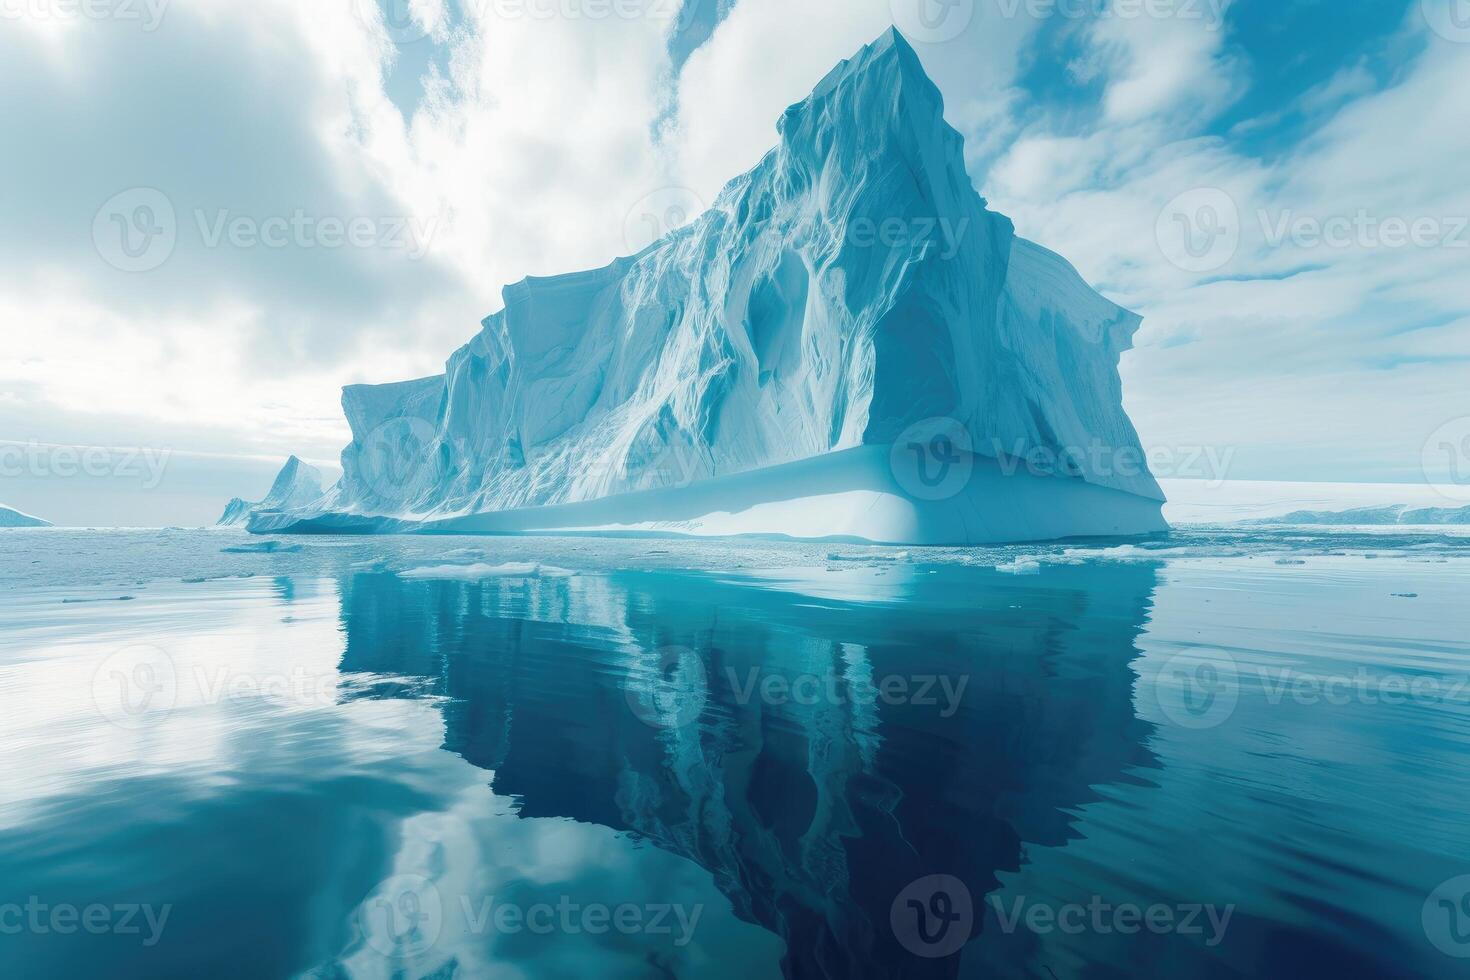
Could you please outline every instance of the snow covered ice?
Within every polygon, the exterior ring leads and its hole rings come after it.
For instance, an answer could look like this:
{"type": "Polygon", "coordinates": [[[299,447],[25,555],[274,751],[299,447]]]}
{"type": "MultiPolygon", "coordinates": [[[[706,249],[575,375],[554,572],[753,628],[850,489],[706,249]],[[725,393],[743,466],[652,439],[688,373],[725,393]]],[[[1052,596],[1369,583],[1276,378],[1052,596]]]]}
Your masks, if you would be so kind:
{"type": "Polygon", "coordinates": [[[906,41],[891,31],[834,70],[778,123],[780,142],[752,171],[729,182],[709,212],[642,251],[597,270],[520,282],[504,290],[504,304],[437,377],[346,390],[342,401],[354,440],[343,454],[343,478],[324,494],[292,491],[259,506],[234,503],[225,518],[263,533],[420,530],[480,533],[579,530],[715,535],[758,534],[916,544],[965,544],[1163,531],[1162,498],[1123,406],[1118,364],[1141,321],[1091,290],[1064,258],[1016,236],[1010,220],[989,210],[965,172],[962,136],[944,122],[942,98],[906,41]]]}

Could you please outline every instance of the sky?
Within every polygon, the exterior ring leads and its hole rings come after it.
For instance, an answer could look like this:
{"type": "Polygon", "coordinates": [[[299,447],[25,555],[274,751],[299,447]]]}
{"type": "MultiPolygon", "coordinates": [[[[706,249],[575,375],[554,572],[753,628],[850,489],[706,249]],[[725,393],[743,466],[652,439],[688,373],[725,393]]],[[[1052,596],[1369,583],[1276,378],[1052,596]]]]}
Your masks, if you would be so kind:
{"type": "Polygon", "coordinates": [[[524,277],[593,268],[639,248],[664,224],[695,213],[776,142],[775,121],[835,64],[896,23],[945,95],[947,119],[965,136],[972,183],[1025,236],[1065,255],[1101,292],[1146,318],[1122,365],[1127,411],[1172,478],[1438,484],[1470,468],[1470,0],[312,0],[0,0],[0,418],[0,502],[65,524],[166,526],[211,523],[232,495],[259,499],[289,453],[331,466],[349,437],[338,406],[342,386],[430,375],[500,307],[500,289],[524,277]]]}

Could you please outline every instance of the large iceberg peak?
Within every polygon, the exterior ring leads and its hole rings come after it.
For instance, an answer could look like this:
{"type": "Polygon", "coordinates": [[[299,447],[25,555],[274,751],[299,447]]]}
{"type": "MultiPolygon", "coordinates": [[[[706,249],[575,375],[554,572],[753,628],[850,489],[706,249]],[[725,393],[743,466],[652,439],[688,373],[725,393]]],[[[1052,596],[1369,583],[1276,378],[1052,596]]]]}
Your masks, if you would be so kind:
{"type": "Polygon", "coordinates": [[[943,115],[943,95],[926,73],[918,55],[897,30],[892,28],[882,36],[833,68],[805,99],[788,108],[776,126],[783,139],[797,140],[803,135],[832,131],[845,121],[860,120],[869,130],[909,123],[931,125],[943,115]]]}
{"type": "Polygon", "coordinates": [[[846,185],[903,182],[902,193],[911,199],[902,203],[899,218],[916,206],[926,207],[932,214],[951,213],[974,194],[965,167],[962,136],[944,120],[944,98],[908,41],[894,28],[830,71],[806,99],[788,108],[777,124],[781,142],[762,165],[783,169],[792,177],[816,180],[840,175],[846,185]]]}
{"type": "MultiPolygon", "coordinates": [[[[504,304],[448,362],[443,375],[397,384],[348,388],[342,401],[353,432],[340,485],[318,504],[313,527],[331,527],[334,519],[388,518],[425,522],[514,513],[519,526],[533,526],[552,509],[638,494],[699,489],[674,501],[658,497],[664,515],[700,506],[759,514],[770,494],[805,497],[845,493],[856,536],[936,543],[1159,529],[1158,487],[1146,470],[1114,466],[1119,449],[1141,461],[1136,435],[1123,411],[1118,366],[1139,319],[1096,294],[1060,256],[1017,238],[1010,220],[989,210],[966,173],[962,136],[944,121],[942,97],[907,40],[892,30],[839,65],[779,121],[780,141],[752,170],[731,180],[710,210],[642,251],[595,270],[521,281],[504,289],[504,304]],[[886,449],[933,419],[945,419],[992,468],[1036,450],[1067,461],[1066,474],[1049,481],[993,481],[964,488],[964,515],[896,497],[886,449]],[[1114,507],[1105,493],[1094,514],[1054,514],[1053,497],[1090,498],[1085,486],[1141,499],[1114,507]],[[738,502],[705,492],[733,480],[744,488],[738,502]],[[800,465],[799,479],[786,470],[769,485],[757,476],[800,465]]],[[[821,528],[768,527],[751,517],[760,530],[821,534],[821,528]]]]}

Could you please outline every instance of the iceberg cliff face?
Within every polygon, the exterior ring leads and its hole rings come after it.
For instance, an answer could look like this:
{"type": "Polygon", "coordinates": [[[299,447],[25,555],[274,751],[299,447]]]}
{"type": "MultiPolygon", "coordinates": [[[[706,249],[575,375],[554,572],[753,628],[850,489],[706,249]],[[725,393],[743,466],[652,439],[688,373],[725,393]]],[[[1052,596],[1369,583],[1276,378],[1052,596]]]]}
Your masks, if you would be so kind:
{"type": "Polygon", "coordinates": [[[319,470],[292,455],[279,473],[265,499],[257,504],[238,498],[231,499],[216,527],[246,527],[253,516],[260,513],[298,511],[305,510],[320,501],[324,493],[323,477],[319,470]]]}
{"type": "MultiPolygon", "coordinates": [[[[962,137],[944,122],[942,99],[907,42],[892,31],[837,68],[779,121],[780,142],[754,170],[730,182],[708,213],[645,250],[598,270],[516,283],[474,339],[450,357],[445,375],[392,385],[348,388],[342,401],[355,439],[343,454],[344,477],[300,530],[331,530],[377,516],[445,529],[493,531],[577,527],[658,529],[703,533],[776,533],[938,543],[1162,530],[1159,493],[1122,406],[1118,362],[1140,320],[1100,297],[1057,255],[1016,237],[1009,219],[989,211],[966,175],[962,137]],[[911,447],[918,466],[959,464],[982,477],[932,495],[897,471],[911,447]],[[1055,464],[1038,475],[1035,458],[1055,464]]],[[[261,530],[290,530],[298,521],[261,521],[261,530]]]]}

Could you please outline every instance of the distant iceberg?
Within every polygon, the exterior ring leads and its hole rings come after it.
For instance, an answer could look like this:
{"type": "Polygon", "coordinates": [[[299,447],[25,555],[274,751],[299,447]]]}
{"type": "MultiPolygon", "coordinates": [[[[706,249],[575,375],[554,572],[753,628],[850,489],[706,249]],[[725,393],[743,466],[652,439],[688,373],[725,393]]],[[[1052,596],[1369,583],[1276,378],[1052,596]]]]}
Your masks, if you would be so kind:
{"type": "Polygon", "coordinates": [[[1470,526],[1470,506],[1455,508],[1416,508],[1405,505],[1386,506],[1357,508],[1337,511],[1309,510],[1296,511],[1277,517],[1247,520],[1241,523],[1257,526],[1283,525],[1370,526],[1470,526]]]}
{"type": "Polygon", "coordinates": [[[258,514],[278,512],[297,512],[310,508],[323,498],[325,488],[322,472],[292,455],[279,473],[265,499],[257,504],[238,498],[232,499],[217,523],[217,527],[246,527],[252,517],[258,514]]]}
{"type": "Polygon", "coordinates": [[[962,136],[944,122],[942,99],[909,44],[893,30],[835,69],[779,122],[780,143],[752,171],[730,182],[707,213],[644,250],[598,270],[523,281],[504,290],[504,304],[437,377],[346,389],[342,402],[354,439],[342,455],[343,477],[322,497],[302,506],[231,506],[255,532],[435,532],[504,533],[575,531],[709,535],[756,534],[914,544],[961,544],[1164,531],[1162,495],[1124,411],[1118,364],[1141,320],[1093,292],[1064,258],[1016,236],[1010,220],[989,210],[965,173],[962,136]]]}
{"type": "Polygon", "coordinates": [[[51,523],[0,504],[0,528],[25,528],[48,527],[53,526],[51,523]]]}

